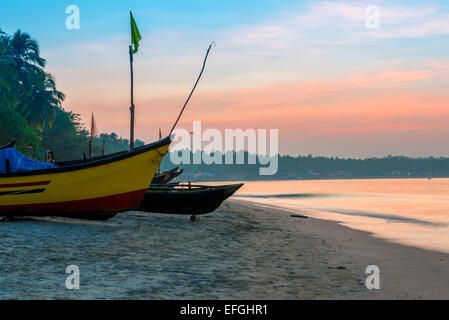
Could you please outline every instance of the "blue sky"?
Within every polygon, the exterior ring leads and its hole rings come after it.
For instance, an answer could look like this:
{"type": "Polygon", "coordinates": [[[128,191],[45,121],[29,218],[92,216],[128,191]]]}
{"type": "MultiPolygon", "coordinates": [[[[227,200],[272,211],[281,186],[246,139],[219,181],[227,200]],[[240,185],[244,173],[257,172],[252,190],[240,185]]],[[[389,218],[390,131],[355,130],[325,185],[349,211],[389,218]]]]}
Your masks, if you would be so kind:
{"type": "Polygon", "coordinates": [[[449,112],[448,108],[449,64],[449,3],[445,1],[349,1],[269,1],[265,0],[229,1],[75,1],[20,0],[0,2],[0,28],[10,34],[19,28],[38,40],[49,71],[55,76],[58,86],[67,96],[64,108],[80,113],[87,123],[93,110],[99,126],[105,132],[114,131],[126,137],[129,97],[129,69],[127,51],[129,40],[129,10],[132,10],[143,37],[140,50],[135,59],[136,75],[137,137],[149,141],[157,137],[159,127],[167,131],[193,84],[201,65],[206,48],[214,40],[217,45],[211,54],[206,72],[181,125],[189,129],[193,120],[203,120],[205,127],[228,128],[280,128],[280,153],[350,156],[355,157],[380,156],[387,154],[412,155],[449,155],[449,112]],[[78,5],[81,15],[81,30],[68,30],[65,26],[67,5],[78,5]],[[373,4],[380,8],[380,30],[366,30],[366,7],[373,4]]]}
{"type": "MultiPolygon", "coordinates": [[[[177,0],[171,1],[115,1],[97,0],[93,1],[85,0],[69,1],[29,0],[17,0],[15,1],[3,1],[0,5],[0,27],[7,32],[11,32],[20,29],[32,32],[35,37],[44,43],[49,45],[71,41],[78,39],[87,40],[93,40],[119,33],[128,32],[128,15],[129,9],[133,11],[142,30],[186,29],[194,31],[196,29],[218,30],[235,26],[262,23],[279,14],[304,10],[316,1],[286,0],[281,1],[269,0],[244,0],[212,1],[208,0],[186,1],[177,0]],[[69,5],[76,5],[80,7],[83,27],[75,33],[65,29],[65,8],[69,5]]],[[[368,4],[389,5],[404,6],[409,9],[415,8],[419,9],[422,5],[423,1],[380,1],[364,1],[368,4]]],[[[446,1],[426,1],[426,6],[447,10],[449,5],[446,1]]]]}
{"type": "Polygon", "coordinates": [[[19,28],[26,30],[33,30],[33,34],[44,41],[53,36],[62,37],[69,34],[65,28],[65,8],[69,5],[77,5],[81,11],[83,26],[79,33],[83,35],[84,39],[93,39],[106,35],[128,31],[127,17],[130,10],[134,12],[140,28],[144,30],[155,30],[167,28],[198,28],[217,29],[241,24],[261,22],[275,12],[286,11],[292,9],[297,9],[301,7],[301,2],[286,0],[281,2],[264,0],[230,1],[208,1],[204,0],[192,1],[115,1],[97,0],[93,1],[83,0],[74,1],[22,0],[15,1],[5,1],[0,4],[1,19],[0,24],[4,30],[11,32],[19,28]],[[145,19],[138,17],[145,15],[145,19]]]}

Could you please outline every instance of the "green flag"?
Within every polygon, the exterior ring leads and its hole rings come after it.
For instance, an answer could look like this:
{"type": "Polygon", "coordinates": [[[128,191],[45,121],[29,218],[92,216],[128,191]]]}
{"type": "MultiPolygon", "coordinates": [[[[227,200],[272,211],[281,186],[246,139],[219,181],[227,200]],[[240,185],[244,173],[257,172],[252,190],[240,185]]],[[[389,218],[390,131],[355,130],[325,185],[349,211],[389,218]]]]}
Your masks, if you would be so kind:
{"type": "Polygon", "coordinates": [[[137,52],[139,47],[139,43],[142,38],[138,29],[135,21],[133,17],[132,12],[130,12],[131,24],[131,34],[132,50],[132,54],[138,53],[137,52]]]}

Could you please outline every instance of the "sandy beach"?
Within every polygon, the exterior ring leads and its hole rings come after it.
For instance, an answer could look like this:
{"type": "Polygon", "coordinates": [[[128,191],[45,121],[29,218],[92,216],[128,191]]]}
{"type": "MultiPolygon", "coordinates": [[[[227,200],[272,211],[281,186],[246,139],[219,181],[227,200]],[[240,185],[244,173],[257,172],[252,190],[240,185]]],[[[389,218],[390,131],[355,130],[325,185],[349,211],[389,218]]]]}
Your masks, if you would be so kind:
{"type": "Polygon", "coordinates": [[[374,238],[368,233],[350,229],[331,221],[290,217],[292,212],[269,208],[239,200],[231,200],[225,202],[215,213],[203,217],[199,223],[189,223],[189,217],[156,215],[139,212],[124,213],[107,222],[94,222],[55,218],[16,221],[0,224],[0,299],[151,299],[362,299],[449,299],[449,255],[396,244],[374,238]],[[81,275],[81,290],[71,291],[65,287],[66,269],[69,265],[79,266],[81,275]],[[365,286],[365,270],[368,265],[377,265],[380,269],[380,290],[367,290],[365,286]]]}
{"type": "Polygon", "coordinates": [[[272,298],[267,290],[267,298],[292,299],[434,299],[449,299],[449,255],[442,253],[397,244],[376,238],[366,232],[350,229],[335,222],[310,218],[306,219],[291,217],[295,213],[278,209],[273,209],[234,199],[226,204],[227,210],[238,211],[243,215],[257,215],[257,220],[262,221],[270,230],[265,241],[272,241],[267,246],[273,248],[279,239],[284,244],[275,249],[275,256],[283,266],[279,270],[266,273],[268,278],[278,278],[277,283],[284,283],[281,287],[273,288],[277,294],[272,298]],[[377,265],[380,270],[380,290],[367,290],[365,285],[366,269],[370,265],[377,265]]]}

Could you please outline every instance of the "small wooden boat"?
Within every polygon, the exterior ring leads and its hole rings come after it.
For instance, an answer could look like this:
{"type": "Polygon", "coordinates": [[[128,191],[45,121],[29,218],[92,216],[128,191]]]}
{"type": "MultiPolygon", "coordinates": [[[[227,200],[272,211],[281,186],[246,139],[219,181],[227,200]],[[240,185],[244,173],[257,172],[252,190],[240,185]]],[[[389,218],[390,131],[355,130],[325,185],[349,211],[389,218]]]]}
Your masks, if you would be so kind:
{"type": "Polygon", "coordinates": [[[160,185],[167,184],[183,173],[184,169],[175,168],[174,169],[156,174],[154,178],[153,177],[152,185],[160,185]]]}
{"type": "Polygon", "coordinates": [[[53,216],[97,220],[106,220],[121,212],[128,211],[136,208],[140,205],[153,178],[163,158],[167,153],[171,141],[169,137],[160,141],[130,151],[97,158],[56,164],[55,168],[28,171],[0,173],[0,216],[11,217],[36,216],[53,216]]]}
{"type": "Polygon", "coordinates": [[[243,186],[243,184],[228,185],[222,186],[214,186],[188,185],[170,185],[152,186],[148,189],[143,201],[137,210],[147,212],[169,214],[191,215],[193,217],[210,213],[215,211],[227,199],[243,186]]]}

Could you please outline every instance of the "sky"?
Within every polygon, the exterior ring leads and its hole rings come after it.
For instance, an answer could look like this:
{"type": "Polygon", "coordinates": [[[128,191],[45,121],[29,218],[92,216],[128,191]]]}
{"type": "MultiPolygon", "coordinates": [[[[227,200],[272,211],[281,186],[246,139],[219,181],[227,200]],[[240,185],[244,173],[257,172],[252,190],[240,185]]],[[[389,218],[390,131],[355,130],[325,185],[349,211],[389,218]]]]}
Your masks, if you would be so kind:
{"type": "Polygon", "coordinates": [[[203,78],[179,126],[191,130],[193,121],[201,120],[204,128],[279,129],[279,150],[281,154],[329,156],[364,158],[389,155],[422,156],[449,156],[449,3],[445,1],[302,1],[298,0],[154,1],[17,0],[0,2],[0,28],[10,34],[19,29],[28,33],[39,42],[42,56],[47,60],[47,69],[56,79],[58,88],[67,95],[63,108],[80,114],[85,124],[89,127],[90,115],[94,111],[98,129],[103,132],[114,132],[127,138],[129,134],[129,68],[128,47],[130,40],[129,11],[132,11],[143,38],[135,62],[136,137],[147,142],[157,140],[159,127],[167,135],[200,72],[206,50],[213,40],[217,44],[211,52],[203,78]],[[80,30],[66,29],[66,7],[75,4],[80,8],[80,30]],[[368,8],[371,4],[379,8],[379,29],[367,28],[368,8]]]}

